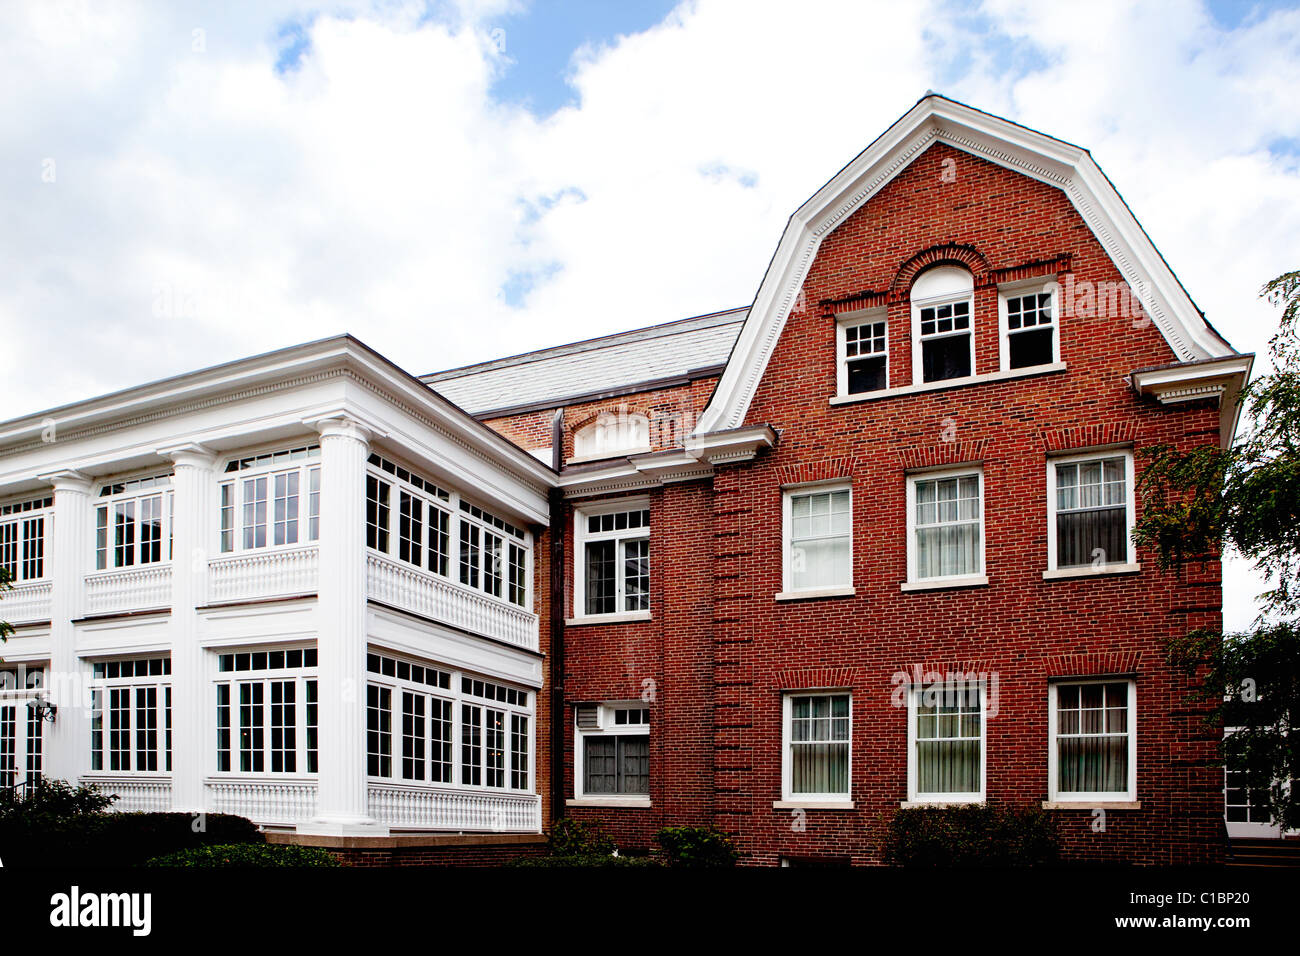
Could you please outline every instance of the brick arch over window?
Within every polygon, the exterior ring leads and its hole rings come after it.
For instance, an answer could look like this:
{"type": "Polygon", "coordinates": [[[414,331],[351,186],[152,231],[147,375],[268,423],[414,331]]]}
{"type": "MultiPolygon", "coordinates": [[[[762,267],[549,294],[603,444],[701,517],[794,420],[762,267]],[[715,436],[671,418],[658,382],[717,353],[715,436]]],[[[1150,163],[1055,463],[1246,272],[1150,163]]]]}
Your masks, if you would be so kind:
{"type": "Polygon", "coordinates": [[[978,288],[992,283],[992,267],[984,255],[971,245],[950,243],[930,248],[918,253],[902,264],[890,286],[889,301],[903,301],[909,298],[912,285],[920,274],[933,266],[944,265],[955,265],[966,269],[972,274],[974,286],[978,288]]]}

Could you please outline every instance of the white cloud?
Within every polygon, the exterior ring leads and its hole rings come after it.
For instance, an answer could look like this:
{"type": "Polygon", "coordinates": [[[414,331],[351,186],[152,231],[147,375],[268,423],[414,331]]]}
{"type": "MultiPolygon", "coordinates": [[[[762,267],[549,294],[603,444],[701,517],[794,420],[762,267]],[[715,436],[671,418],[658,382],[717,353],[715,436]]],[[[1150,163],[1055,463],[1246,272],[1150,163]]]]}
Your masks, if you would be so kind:
{"type": "MultiPolygon", "coordinates": [[[[1212,322],[1242,350],[1262,350],[1276,315],[1256,295],[1266,278],[1293,267],[1300,208],[1297,158],[1274,146],[1300,137],[1300,116],[1289,106],[1300,81],[1300,12],[1280,11],[1225,33],[1198,3],[1091,3],[1085,16],[1050,3],[990,0],[975,10],[943,4],[702,1],[682,4],[659,26],[577,54],[570,73],[578,104],[543,119],[492,99],[491,84],[509,64],[490,31],[511,0],[457,0],[451,13],[429,18],[422,4],[339,2],[320,10],[293,1],[196,5],[63,2],[0,5],[0,188],[7,215],[0,250],[6,269],[0,297],[6,413],[17,415],[188,369],[347,330],[417,372],[748,302],[790,212],[930,87],[1091,148],[1212,322]],[[279,31],[293,21],[311,40],[296,70],[278,76],[279,31]],[[509,285],[527,307],[513,307],[502,290],[509,285]]],[[[1249,584],[1229,574],[1230,613],[1248,605],[1249,584]]]]}

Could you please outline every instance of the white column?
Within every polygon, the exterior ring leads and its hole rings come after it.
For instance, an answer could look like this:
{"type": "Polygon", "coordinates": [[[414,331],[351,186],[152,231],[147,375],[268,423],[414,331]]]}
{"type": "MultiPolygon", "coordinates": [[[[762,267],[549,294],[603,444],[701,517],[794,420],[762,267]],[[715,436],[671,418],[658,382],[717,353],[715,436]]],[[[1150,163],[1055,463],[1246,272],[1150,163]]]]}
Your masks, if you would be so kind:
{"type": "Polygon", "coordinates": [[[198,607],[206,603],[208,571],[216,525],[215,458],[207,448],[191,443],[160,450],[160,454],[174,462],[174,493],[171,640],[172,725],[172,807],[176,811],[197,812],[206,810],[203,780],[207,770],[208,756],[215,749],[215,712],[209,705],[204,652],[199,644],[198,607]]]}
{"type": "Polygon", "coordinates": [[[91,535],[91,479],[74,471],[64,471],[41,477],[54,485],[53,533],[50,539],[49,570],[52,580],[51,645],[50,673],[47,687],[50,700],[57,706],[56,720],[44,726],[44,771],[47,777],[75,782],[78,776],[89,771],[89,695],[85,692],[86,678],[77,654],[74,621],[84,613],[85,578],[93,550],[91,535]]]}
{"type": "Polygon", "coordinates": [[[342,416],[317,423],[321,438],[321,518],[319,548],[319,581],[317,611],[320,772],[316,818],[298,827],[301,832],[340,834],[382,834],[388,831],[369,815],[366,778],[366,646],[365,482],[370,432],[354,420],[342,416]]]}

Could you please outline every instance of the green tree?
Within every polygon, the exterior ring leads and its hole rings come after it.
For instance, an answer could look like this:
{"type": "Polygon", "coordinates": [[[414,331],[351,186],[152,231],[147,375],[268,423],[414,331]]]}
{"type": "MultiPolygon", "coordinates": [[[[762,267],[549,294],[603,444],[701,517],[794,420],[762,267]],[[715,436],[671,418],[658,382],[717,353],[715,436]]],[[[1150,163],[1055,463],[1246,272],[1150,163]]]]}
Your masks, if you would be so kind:
{"type": "Polygon", "coordinates": [[[1235,553],[1252,560],[1271,585],[1261,597],[1261,613],[1249,629],[1236,634],[1201,629],[1169,641],[1168,661],[1187,675],[1205,674],[1198,693],[1214,704],[1210,719],[1238,729],[1223,740],[1223,757],[1233,768],[1245,771],[1247,786],[1267,792],[1273,822],[1288,828],[1300,827],[1300,786],[1290,788],[1289,781],[1300,777],[1300,735],[1293,733],[1300,708],[1300,270],[1283,274],[1265,285],[1260,295],[1283,310],[1278,330],[1268,344],[1272,370],[1245,386],[1240,397],[1246,413],[1240,437],[1227,450],[1208,445],[1182,452],[1166,444],[1143,450],[1148,463],[1141,481],[1145,510],[1133,533],[1136,541],[1153,549],[1161,567],[1168,568],[1223,553],[1235,553]]]}
{"type": "MultiPolygon", "coordinates": [[[[4,592],[12,589],[9,573],[6,568],[0,565],[0,600],[2,600],[4,592]]],[[[9,635],[13,633],[13,628],[9,623],[0,618],[0,643],[6,642],[9,635]]]]}

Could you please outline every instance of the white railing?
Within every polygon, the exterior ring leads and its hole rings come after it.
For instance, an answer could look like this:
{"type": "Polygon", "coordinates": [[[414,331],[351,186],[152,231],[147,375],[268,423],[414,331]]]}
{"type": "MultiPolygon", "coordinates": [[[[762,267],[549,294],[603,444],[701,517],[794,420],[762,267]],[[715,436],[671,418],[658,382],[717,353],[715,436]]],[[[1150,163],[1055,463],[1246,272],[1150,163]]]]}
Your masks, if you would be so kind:
{"type": "Polygon", "coordinates": [[[210,583],[209,598],[215,602],[310,593],[316,592],[318,584],[318,547],[314,547],[247,553],[215,559],[209,562],[210,583]]]}
{"type": "Polygon", "coordinates": [[[86,609],[89,614],[168,607],[171,603],[172,567],[168,564],[93,573],[85,578],[86,609]]]}
{"type": "Polygon", "coordinates": [[[313,781],[255,781],[208,779],[205,784],[208,799],[206,804],[212,812],[227,813],[243,816],[259,824],[292,824],[308,820],[315,815],[317,799],[317,784],[313,781]]]}
{"type": "Polygon", "coordinates": [[[47,581],[14,586],[11,590],[0,592],[0,619],[12,624],[36,621],[48,621],[52,616],[52,583],[47,581]]]}
{"type": "Polygon", "coordinates": [[[369,598],[468,631],[532,650],[539,649],[538,616],[520,608],[464,587],[442,578],[372,553],[367,555],[367,585],[369,598]]]}
{"type": "Polygon", "coordinates": [[[170,811],[172,806],[172,784],[169,778],[132,779],[106,775],[84,775],[80,777],[81,784],[94,785],[101,793],[117,795],[118,799],[111,806],[112,810],[122,812],[138,811],[155,812],[170,811]]]}
{"type": "Polygon", "coordinates": [[[537,833],[541,831],[541,801],[537,795],[440,790],[423,787],[375,784],[368,786],[368,812],[379,822],[394,828],[425,829],[448,831],[521,832],[537,833]]]}

